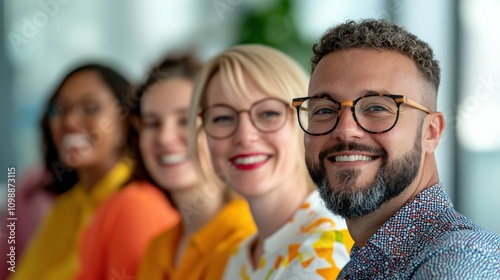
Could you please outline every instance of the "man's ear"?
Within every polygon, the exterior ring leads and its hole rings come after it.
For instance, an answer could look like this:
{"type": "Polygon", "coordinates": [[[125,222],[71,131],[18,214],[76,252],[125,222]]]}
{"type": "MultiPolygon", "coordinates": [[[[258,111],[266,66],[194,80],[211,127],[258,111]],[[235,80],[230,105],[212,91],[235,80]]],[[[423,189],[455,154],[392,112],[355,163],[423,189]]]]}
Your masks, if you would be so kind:
{"type": "Polygon", "coordinates": [[[445,125],[444,115],[440,112],[433,112],[427,116],[424,125],[424,142],[423,147],[426,152],[433,153],[437,147],[444,131],[445,125]]]}

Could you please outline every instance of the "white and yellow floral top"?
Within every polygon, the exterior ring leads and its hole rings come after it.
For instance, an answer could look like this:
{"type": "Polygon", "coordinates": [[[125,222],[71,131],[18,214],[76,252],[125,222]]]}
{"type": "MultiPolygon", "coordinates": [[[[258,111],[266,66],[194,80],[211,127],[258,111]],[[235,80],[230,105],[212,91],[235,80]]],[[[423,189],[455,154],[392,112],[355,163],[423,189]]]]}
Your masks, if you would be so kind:
{"type": "Polygon", "coordinates": [[[348,232],[344,219],[329,212],[324,206],[319,194],[315,191],[311,193],[289,221],[277,231],[264,241],[263,255],[260,259],[258,267],[254,269],[250,258],[250,248],[258,236],[254,235],[250,238],[242,242],[232,255],[225,268],[224,279],[232,280],[239,279],[335,279],[344,265],[349,261],[349,254],[354,242],[348,232]]]}

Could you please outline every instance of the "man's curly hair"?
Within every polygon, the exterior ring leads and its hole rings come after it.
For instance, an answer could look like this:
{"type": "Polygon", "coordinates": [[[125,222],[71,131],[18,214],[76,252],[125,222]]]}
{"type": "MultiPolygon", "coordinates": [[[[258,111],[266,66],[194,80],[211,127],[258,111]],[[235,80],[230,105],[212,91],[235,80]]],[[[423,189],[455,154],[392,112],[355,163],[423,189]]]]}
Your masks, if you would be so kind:
{"type": "Polygon", "coordinates": [[[314,56],[311,59],[313,72],[320,60],[325,56],[335,51],[352,48],[370,48],[380,50],[391,50],[399,52],[406,55],[413,60],[426,81],[430,83],[437,93],[440,82],[440,69],[438,61],[435,58],[432,50],[429,45],[418,38],[401,27],[387,20],[366,19],[359,22],[349,21],[328,30],[313,47],[314,56]]]}

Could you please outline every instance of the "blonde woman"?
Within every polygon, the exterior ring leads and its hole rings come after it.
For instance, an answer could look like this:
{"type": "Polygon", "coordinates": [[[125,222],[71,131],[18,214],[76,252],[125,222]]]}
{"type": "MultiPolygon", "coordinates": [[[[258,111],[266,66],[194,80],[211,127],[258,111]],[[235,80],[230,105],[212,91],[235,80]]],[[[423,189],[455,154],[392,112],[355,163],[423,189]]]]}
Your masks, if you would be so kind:
{"type": "MultiPolygon", "coordinates": [[[[197,81],[191,107],[191,115],[199,114],[204,122],[200,130],[193,120],[189,126],[193,140],[205,134],[214,167],[220,178],[248,201],[253,217],[258,229],[258,233],[240,244],[234,251],[224,271],[224,279],[287,279],[291,277],[302,277],[309,279],[334,279],[349,259],[349,251],[353,243],[343,219],[330,213],[322,204],[310,178],[304,160],[303,133],[294,120],[294,111],[289,101],[307,92],[308,77],[294,61],[279,51],[261,45],[239,45],[231,48],[215,57],[204,66],[197,81]]],[[[193,154],[198,154],[198,147],[193,143],[190,148],[193,154]]]]}

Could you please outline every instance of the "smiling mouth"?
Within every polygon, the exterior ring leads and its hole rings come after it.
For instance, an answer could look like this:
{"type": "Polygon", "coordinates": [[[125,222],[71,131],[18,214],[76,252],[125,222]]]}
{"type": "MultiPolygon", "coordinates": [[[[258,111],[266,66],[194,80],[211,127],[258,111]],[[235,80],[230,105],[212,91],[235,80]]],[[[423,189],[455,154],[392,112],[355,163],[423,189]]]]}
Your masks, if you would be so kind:
{"type": "Polygon", "coordinates": [[[334,156],[328,157],[328,160],[332,162],[346,162],[365,161],[370,161],[375,159],[379,157],[380,156],[376,156],[356,155],[340,155],[338,156],[334,156]]]}
{"type": "Polygon", "coordinates": [[[92,145],[91,145],[90,141],[87,136],[83,134],[73,133],[72,134],[68,134],[64,135],[62,139],[62,143],[63,149],[67,150],[72,149],[90,149],[92,145]]]}
{"type": "Polygon", "coordinates": [[[171,154],[169,155],[162,155],[160,158],[160,162],[163,164],[170,165],[177,164],[183,162],[187,160],[187,156],[184,154],[171,154]]]}
{"type": "Polygon", "coordinates": [[[233,160],[234,163],[240,165],[249,165],[263,162],[267,160],[268,158],[268,156],[264,155],[255,155],[257,156],[239,157],[233,160]]]}

